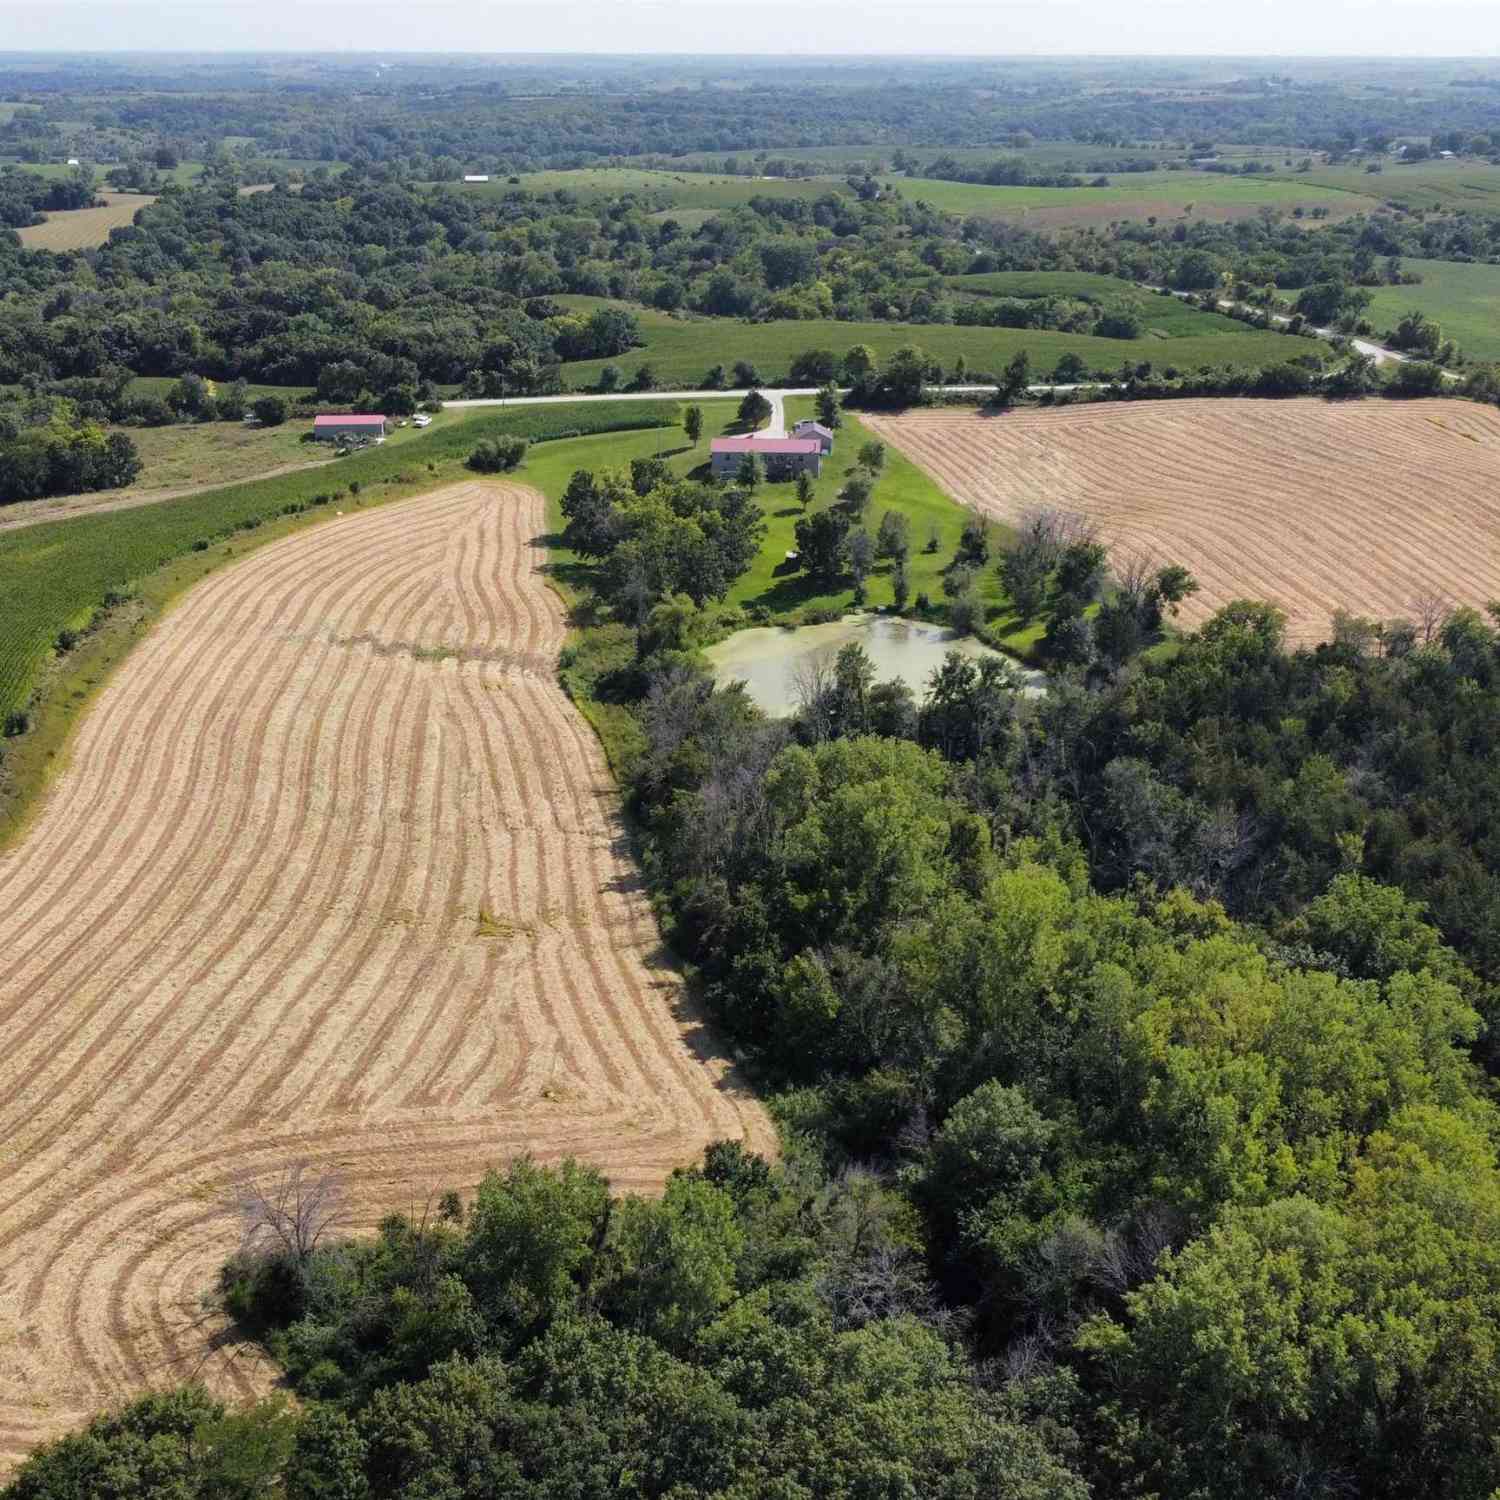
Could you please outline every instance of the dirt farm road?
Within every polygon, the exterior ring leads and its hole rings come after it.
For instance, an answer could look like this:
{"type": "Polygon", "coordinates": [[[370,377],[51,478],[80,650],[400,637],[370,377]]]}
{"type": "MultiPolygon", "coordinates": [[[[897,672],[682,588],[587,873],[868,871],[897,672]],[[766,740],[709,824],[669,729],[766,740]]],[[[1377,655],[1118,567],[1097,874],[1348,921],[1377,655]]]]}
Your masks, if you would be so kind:
{"type": "Polygon", "coordinates": [[[619,820],[614,787],[596,739],[554,680],[564,612],[538,571],[545,503],[520,485],[470,483],[339,520],[268,546],[198,585],[131,654],[80,725],[67,766],[27,835],[0,862],[0,1452],[0,1476],[34,1446],[131,1393],[197,1376],[228,1395],[264,1390],[269,1373],[200,1306],[239,1230],[222,1205],[234,1173],[271,1174],[298,1158],[339,1168],[347,1178],[356,1229],[451,1186],[469,1190],[487,1168],[523,1151],[596,1163],[619,1189],[651,1190],[716,1137],[774,1149],[765,1112],[735,1082],[668,964],[619,820]]]}

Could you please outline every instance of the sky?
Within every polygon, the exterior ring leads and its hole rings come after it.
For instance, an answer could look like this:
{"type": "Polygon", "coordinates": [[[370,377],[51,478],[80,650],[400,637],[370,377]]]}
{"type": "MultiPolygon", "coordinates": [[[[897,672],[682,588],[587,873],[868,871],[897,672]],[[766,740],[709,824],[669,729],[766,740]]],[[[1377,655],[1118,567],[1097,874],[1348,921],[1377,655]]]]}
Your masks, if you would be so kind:
{"type": "Polygon", "coordinates": [[[1494,57],[1500,54],[1500,0],[814,0],[375,0],[44,0],[0,0],[0,50],[291,50],[648,53],[774,53],[789,45],[807,53],[1009,55],[1017,54],[1494,57]]]}

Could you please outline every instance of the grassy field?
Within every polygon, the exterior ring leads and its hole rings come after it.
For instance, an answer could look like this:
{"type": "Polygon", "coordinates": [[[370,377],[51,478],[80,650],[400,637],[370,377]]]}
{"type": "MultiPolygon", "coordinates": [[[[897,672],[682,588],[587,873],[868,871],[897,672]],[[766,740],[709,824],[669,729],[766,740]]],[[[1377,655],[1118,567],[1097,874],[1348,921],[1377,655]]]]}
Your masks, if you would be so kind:
{"type": "MultiPolygon", "coordinates": [[[[916,344],[950,368],[962,354],[971,371],[997,372],[1019,349],[1027,350],[1038,376],[1050,373],[1064,353],[1076,353],[1090,369],[1113,374],[1125,360],[1150,360],[1190,370],[1206,365],[1259,368],[1301,351],[1283,335],[1251,330],[1215,315],[1198,314],[1197,332],[1165,341],[1154,339],[1118,340],[1055,332],[933,324],[856,323],[826,320],[753,324],[727,319],[679,319],[648,309],[634,309],[647,344],[615,359],[570,362],[562,367],[564,380],[575,390],[594,386],[604,366],[614,364],[628,380],[643,363],[651,363],[661,384],[689,390],[698,384],[712,365],[748,360],[755,364],[765,384],[780,383],[796,356],[811,349],[829,349],[840,355],[856,344],[867,344],[881,360],[907,344],[916,344]]],[[[1184,330],[1188,323],[1167,309],[1160,315],[1165,323],[1184,330]]],[[[603,305],[601,299],[569,298],[559,299],[581,308],[603,305]]]]}
{"type": "MultiPolygon", "coordinates": [[[[409,494],[464,474],[463,462],[479,438],[516,432],[542,442],[561,433],[676,423],[677,402],[545,406],[477,411],[447,430],[425,434],[420,444],[390,444],[350,456],[335,465],[214,489],[192,497],[52,522],[0,534],[0,717],[24,702],[63,629],[84,629],[111,591],[123,591],[189,552],[210,550],[221,537],[244,550],[234,533],[255,530],[285,514],[300,516],[318,495],[345,494],[337,503],[347,505],[395,493],[409,494]],[[361,488],[358,499],[346,493],[356,481],[361,488]]],[[[325,498],[320,511],[335,509],[325,498]]]]}
{"type": "Polygon", "coordinates": [[[925,164],[944,156],[965,164],[987,164],[1000,159],[1020,159],[1038,170],[1058,170],[1071,163],[1131,161],[1149,157],[1168,159],[1185,155],[1181,148],[1162,145],[1131,147],[1092,146],[1075,142],[1040,142],[1018,149],[1001,144],[971,147],[901,144],[801,147],[778,149],[760,148],[744,151],[690,152],[673,159],[692,169],[719,168],[727,158],[735,158],[741,166],[772,159],[812,163],[829,173],[888,163],[895,152],[901,150],[925,164]]]}
{"type": "MultiPolygon", "coordinates": [[[[197,180],[203,173],[203,164],[199,162],[182,162],[175,168],[158,172],[164,182],[188,185],[197,180]]],[[[63,178],[78,170],[63,163],[16,163],[21,169],[48,179],[63,178]]],[[[109,168],[93,163],[96,176],[102,188],[104,172],[109,168]]]]}
{"type": "Polygon", "coordinates": [[[1422,276],[1421,284],[1374,288],[1369,318],[1381,333],[1394,327],[1404,313],[1419,310],[1441,325],[1445,336],[1452,338],[1466,356],[1484,361],[1500,361],[1500,266],[1480,263],[1460,263],[1431,260],[1412,260],[1405,262],[1406,269],[1422,276]]]}
{"type": "Polygon", "coordinates": [[[17,231],[25,248],[60,252],[86,248],[106,244],[112,229],[130,224],[140,209],[156,201],[151,195],[101,193],[105,207],[50,212],[44,223],[17,231]]]}
{"type": "MultiPolygon", "coordinates": [[[[621,168],[548,171],[526,174],[520,178],[520,188],[531,193],[548,193],[564,189],[584,197],[603,197],[632,192],[657,201],[659,207],[717,210],[742,205],[759,196],[818,198],[836,186],[828,180],[795,181],[721,176],[693,172],[678,173],[621,168]]],[[[487,184],[464,187],[453,190],[499,196],[517,189],[502,177],[487,184]]]]}
{"type": "Polygon", "coordinates": [[[1369,173],[1361,166],[1315,168],[1307,174],[1282,174],[1279,180],[1344,192],[1360,194],[1409,211],[1455,211],[1470,209],[1486,212],[1500,211],[1500,168],[1472,160],[1422,162],[1406,166],[1385,159],[1380,173],[1369,173]]]}
{"type": "Polygon", "coordinates": [[[1292,179],[1269,177],[1241,177],[1190,171],[1163,171],[1146,173],[1121,173],[1111,178],[1108,188],[995,187],[922,178],[886,177],[880,180],[910,200],[922,200],[937,209],[955,214],[1028,221],[1051,227],[1097,223],[1126,218],[1174,218],[1227,219],[1252,216],[1265,205],[1289,212],[1296,208],[1327,207],[1334,218],[1366,210],[1373,205],[1359,190],[1317,182],[1305,174],[1292,179]]]}
{"type": "Polygon", "coordinates": [[[1125,304],[1139,311],[1147,338],[1198,338],[1215,335],[1244,337],[1245,325],[1225,316],[1196,309],[1177,297],[1150,291],[1134,283],[1113,276],[1084,272],[995,272],[945,278],[945,286],[974,295],[1027,299],[1061,297],[1113,305],[1125,304]]]}
{"type": "MultiPolygon", "coordinates": [[[[133,397],[152,395],[164,398],[177,383],[176,377],[160,376],[156,377],[136,376],[127,388],[127,394],[133,397]]],[[[247,383],[248,398],[252,400],[262,395],[271,394],[282,396],[290,402],[312,397],[315,388],[306,386],[276,386],[247,383]]]]}
{"type": "MultiPolygon", "coordinates": [[[[138,494],[156,490],[235,483],[279,467],[296,464],[315,464],[332,457],[332,445],[305,441],[312,424],[295,418],[278,427],[263,428],[232,421],[122,429],[136,444],[143,462],[142,473],[134,484],[110,495],[138,494]]],[[[427,430],[409,427],[392,429],[384,446],[392,449],[414,441],[427,441],[474,415],[462,409],[438,413],[427,430]]]]}

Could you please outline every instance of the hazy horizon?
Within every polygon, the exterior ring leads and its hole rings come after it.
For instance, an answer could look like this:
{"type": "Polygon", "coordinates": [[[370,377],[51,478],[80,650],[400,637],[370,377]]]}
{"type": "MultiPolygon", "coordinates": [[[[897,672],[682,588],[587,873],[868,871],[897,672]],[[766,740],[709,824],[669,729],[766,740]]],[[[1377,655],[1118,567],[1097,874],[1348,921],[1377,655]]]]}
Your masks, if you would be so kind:
{"type": "Polygon", "coordinates": [[[446,0],[418,8],[388,0],[243,3],[102,3],[98,0],[58,0],[44,9],[0,0],[7,52],[281,52],[406,53],[768,56],[790,47],[801,57],[1334,58],[1476,60],[1500,54],[1500,6],[1489,0],[1250,0],[1236,7],[1207,7],[1195,0],[1148,0],[1130,7],[1106,0],[931,0],[916,10],[904,0],[829,0],[815,8],[780,0],[749,7],[724,0],[573,0],[569,4],[503,3],[484,10],[446,0]]]}

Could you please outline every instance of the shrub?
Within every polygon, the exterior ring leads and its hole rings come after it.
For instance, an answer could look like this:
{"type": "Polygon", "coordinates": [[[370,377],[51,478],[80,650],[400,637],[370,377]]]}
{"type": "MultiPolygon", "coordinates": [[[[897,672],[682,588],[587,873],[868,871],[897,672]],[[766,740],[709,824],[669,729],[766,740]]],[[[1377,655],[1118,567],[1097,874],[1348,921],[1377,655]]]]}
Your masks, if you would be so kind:
{"type": "Polygon", "coordinates": [[[476,472],[487,473],[511,472],[520,464],[527,450],[527,440],[523,437],[506,435],[481,442],[471,451],[466,462],[468,467],[476,472]]]}
{"type": "Polygon", "coordinates": [[[279,396],[269,394],[258,398],[252,404],[252,413],[263,426],[276,426],[285,422],[288,415],[288,404],[285,399],[279,396]]]}
{"type": "Polygon", "coordinates": [[[15,737],[25,733],[30,727],[30,715],[25,709],[15,709],[8,712],[5,716],[3,726],[4,737],[15,737]]]}

